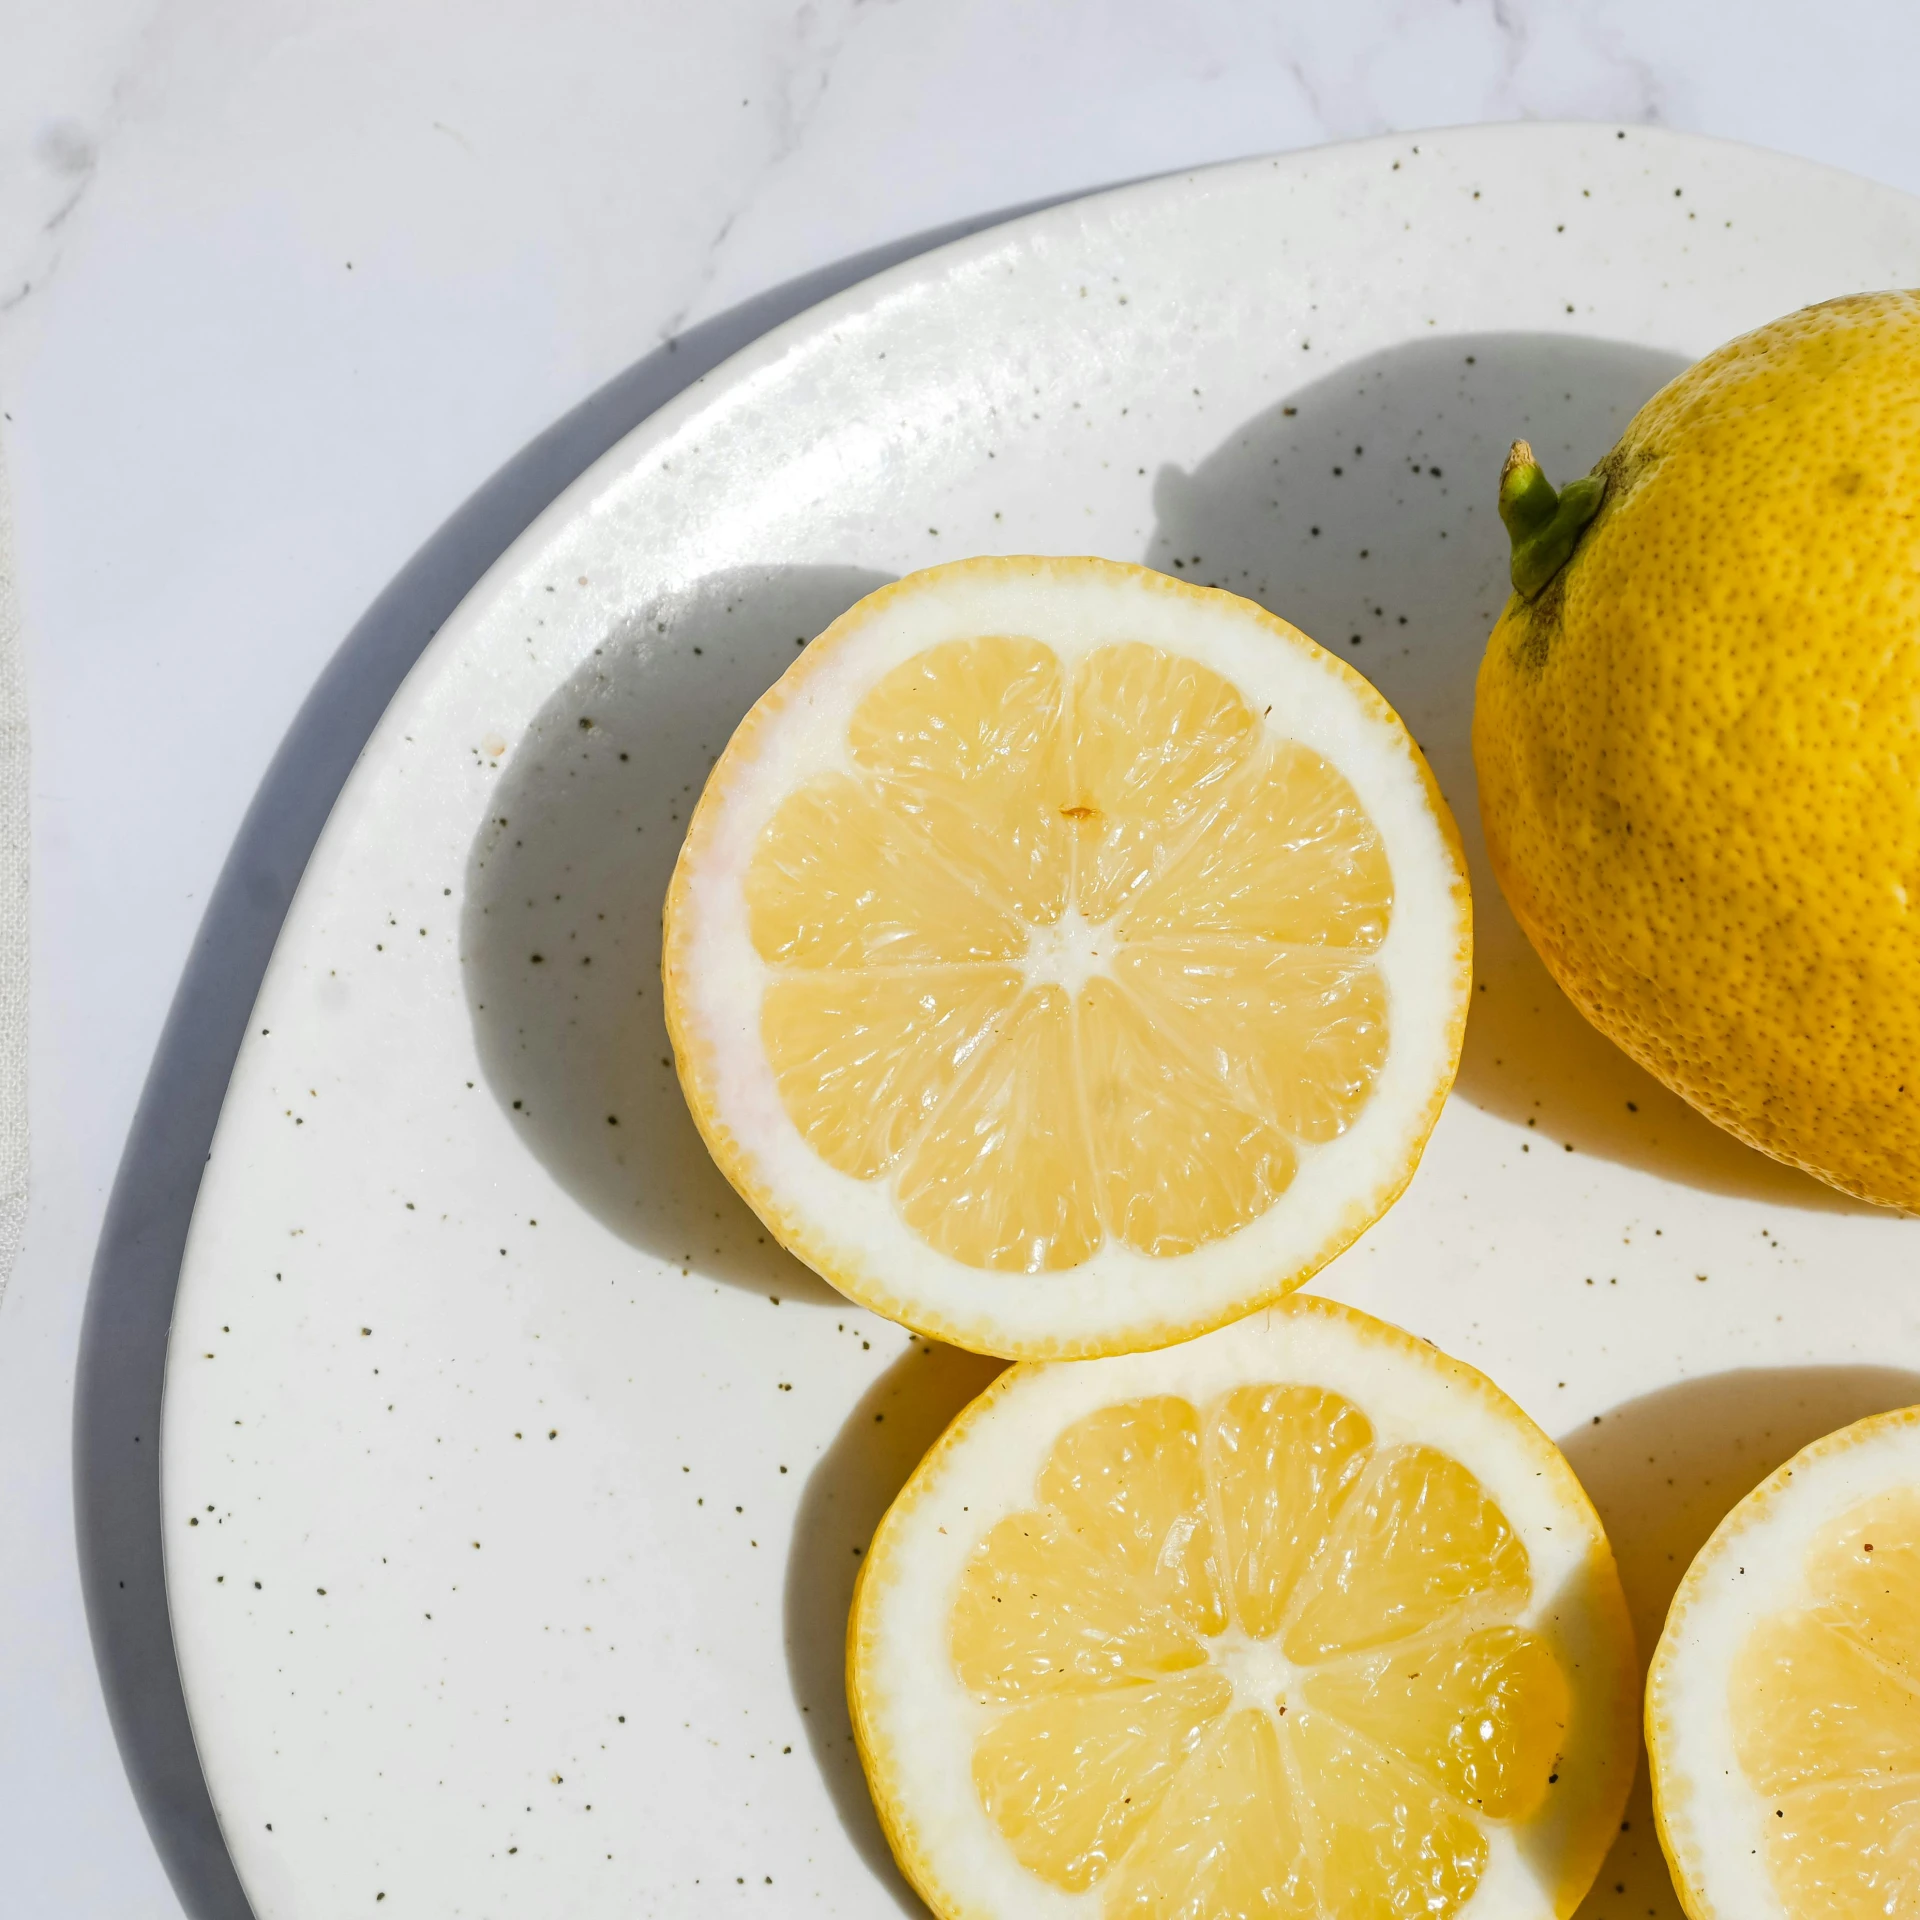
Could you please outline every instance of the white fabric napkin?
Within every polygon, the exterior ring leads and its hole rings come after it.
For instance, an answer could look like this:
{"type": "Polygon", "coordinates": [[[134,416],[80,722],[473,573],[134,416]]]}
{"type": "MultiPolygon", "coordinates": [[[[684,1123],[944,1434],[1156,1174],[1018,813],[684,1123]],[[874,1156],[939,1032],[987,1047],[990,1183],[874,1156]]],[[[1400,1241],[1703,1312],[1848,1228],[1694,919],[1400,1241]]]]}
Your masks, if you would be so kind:
{"type": "Polygon", "coordinates": [[[27,1050],[29,1013],[28,826],[28,720],[18,604],[14,584],[10,510],[3,445],[0,445],[0,1291],[11,1273],[24,1229],[28,1186],[27,1050]]]}

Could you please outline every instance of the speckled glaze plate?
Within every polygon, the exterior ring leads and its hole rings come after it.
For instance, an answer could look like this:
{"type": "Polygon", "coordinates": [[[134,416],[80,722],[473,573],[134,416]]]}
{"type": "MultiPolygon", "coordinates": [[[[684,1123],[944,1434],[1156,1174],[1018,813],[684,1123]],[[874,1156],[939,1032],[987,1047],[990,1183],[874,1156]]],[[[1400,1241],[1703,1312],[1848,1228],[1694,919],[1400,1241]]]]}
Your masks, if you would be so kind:
{"type": "MultiPolygon", "coordinates": [[[[852,1578],[874,1522],[925,1444],[994,1370],[857,1311],[777,1250],[706,1162],[668,1065],[657,987],[659,905],[690,802],[731,727],[805,640],[876,583],[935,560],[983,551],[1102,552],[1236,589],[1280,611],[1373,677],[1422,742],[1466,832],[1478,904],[1476,991],[1459,1083],[1406,1198],[1318,1283],[1484,1367],[1564,1443],[1612,1529],[1646,1644],[1693,1548],[1733,1499],[1814,1433],[1920,1395],[1920,1226],[1857,1206],[1736,1146],[1665,1094],[1581,1023],[1530,954],[1484,868],[1467,737],[1475,663],[1504,591],[1494,481],[1508,439],[1525,433],[1558,479],[1585,469],[1656,386],[1719,340],[1820,296],[1920,280],[1920,202],[1785,158],[1639,130],[1534,125],[1380,141],[1164,179],[1045,212],[916,260],[794,321],[706,379],[600,461],[499,562],[428,650],[376,732],[310,865],[263,990],[203,1184],[178,1299],[165,1406],[164,1491],[170,1599],[195,1732],[225,1832],[259,1919],[911,1911],[868,1810],[842,1703],[841,1641],[852,1578]]],[[[1676,1915],[1641,1789],[1590,1912],[1676,1915]]]]}

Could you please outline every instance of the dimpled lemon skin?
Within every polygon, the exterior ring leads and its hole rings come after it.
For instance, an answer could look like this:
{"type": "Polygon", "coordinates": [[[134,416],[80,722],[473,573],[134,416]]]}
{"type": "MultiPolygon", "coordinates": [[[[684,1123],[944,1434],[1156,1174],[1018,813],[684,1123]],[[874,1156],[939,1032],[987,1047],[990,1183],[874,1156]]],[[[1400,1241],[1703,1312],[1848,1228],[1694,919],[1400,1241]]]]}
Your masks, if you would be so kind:
{"type": "Polygon", "coordinates": [[[1478,680],[1473,740],[1488,850],[1507,899],[1555,978],[1593,1024],[1706,1115],[1748,1143],[1873,1202],[1920,1211],[1920,292],[1845,297],[1792,315],[1716,350],[1650,400],[1603,463],[1605,498],[1569,562],[1531,602],[1511,597],[1490,639],[1478,680]]]}

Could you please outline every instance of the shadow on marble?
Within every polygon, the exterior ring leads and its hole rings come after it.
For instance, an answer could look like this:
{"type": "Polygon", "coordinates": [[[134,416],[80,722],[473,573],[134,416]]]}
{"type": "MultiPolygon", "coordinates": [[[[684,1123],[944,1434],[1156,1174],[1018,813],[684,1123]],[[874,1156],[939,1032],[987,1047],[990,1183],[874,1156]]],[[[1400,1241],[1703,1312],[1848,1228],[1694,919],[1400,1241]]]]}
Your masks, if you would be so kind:
{"type": "Polygon", "coordinates": [[[529,1149],[582,1205],[628,1242],[703,1276],[786,1298],[832,1300],[831,1289],[780,1247],[715,1167],[689,1116],[670,1056],[660,991],[661,911],[689,813],[717,756],[752,703],[832,620],[891,576],[839,566],[727,569],[629,617],[548,700],[512,751],[469,855],[461,938],[464,983],[485,1080],[529,1149]]]}
{"type": "Polygon", "coordinates": [[[245,1025],[290,900],[330,809],[371,730],[427,642],[511,541],[577,476],[654,411],[771,328],[858,282],[929,249],[1073,196],[1056,196],[909,237],[799,277],[696,326],[644,356],[539,435],[465,501],[380,593],[326,665],[268,766],[214,887],[162,1031],[109,1198],[89,1285],[78,1363],[74,1411],[76,1537],[84,1597],[106,1705],[136,1799],[175,1891],[190,1920],[252,1920],[251,1910],[221,1836],[192,1740],[167,1613],[160,1522],[158,1440],[168,1325],[198,1183],[245,1025]]]}
{"type": "Polygon", "coordinates": [[[786,1573],[783,1614],[789,1677],[814,1759],[852,1846],[906,1914],[924,1917],[928,1911],[900,1875],[878,1823],[853,1741],[845,1689],[847,1627],[855,1579],[877,1524],[921,1458],[955,1416],[1006,1367],[1003,1360],[918,1341],[884,1372],[857,1404],[808,1478],[796,1513],[786,1573]]]}
{"type": "Polygon", "coordinates": [[[1738,1143],[1654,1080],[1587,1023],[1550,977],[1508,909],[1486,860],[1469,740],[1475,679],[1485,641],[1505,600],[1507,541],[1494,507],[1499,468],[1511,439],[1528,437],[1556,483],[1589,470],[1645,400],[1686,364],[1681,358],[1632,344],[1571,335],[1439,336],[1386,349],[1307,387],[1236,429],[1190,472],[1165,466],[1155,478],[1156,527],[1145,558],[1150,566],[1253,597],[1341,655],[1377,685],[1421,744],[1458,821],[1470,864],[1475,906],[1475,990],[1457,1089],[1466,1100],[1540,1134],[1548,1145],[1652,1169],[1682,1184],[1814,1210],[1869,1211],[1861,1204],[1738,1143]]]}
{"type": "MultiPolygon", "coordinates": [[[[1736,1370],[1681,1382],[1624,1404],[1559,1441],[1595,1505],[1615,1548],[1643,1667],[1650,1658],[1678,1582],[1719,1521],[1753,1487],[1809,1442],[1870,1414],[1920,1402],[1920,1373],[1874,1365],[1736,1370]]],[[[1620,1836],[1577,1920],[1602,1920],[1621,1911],[1684,1920],[1656,1836],[1643,1754],[1620,1836]]]]}

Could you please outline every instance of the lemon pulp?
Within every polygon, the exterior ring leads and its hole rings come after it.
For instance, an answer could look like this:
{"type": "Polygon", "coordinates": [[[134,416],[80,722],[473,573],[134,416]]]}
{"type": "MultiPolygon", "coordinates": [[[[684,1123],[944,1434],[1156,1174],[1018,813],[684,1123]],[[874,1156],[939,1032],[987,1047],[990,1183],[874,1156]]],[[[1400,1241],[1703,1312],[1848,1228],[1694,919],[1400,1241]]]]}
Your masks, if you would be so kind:
{"type": "Polygon", "coordinates": [[[1806,1555],[1806,1583],[1813,1604],[1774,1615],[1755,1627],[1733,1660],[1728,1691],[1736,1751],[1749,1784],[1766,1799],[1761,1819],[1767,1870],[1786,1912],[1796,1919],[1861,1920],[1920,1911],[1920,1490],[1898,1486],[1854,1506],[1815,1536],[1806,1555]]]}
{"type": "Polygon", "coordinates": [[[1035,1505],[998,1521],[967,1562],[948,1622],[954,1674],[980,1706],[971,1777],[984,1809],[1024,1869],[1068,1894],[1100,1888],[1103,1914],[1452,1915],[1471,1898],[1488,1860],[1484,1822],[1525,1819],[1546,1796],[1569,1716],[1569,1685],[1546,1640],[1512,1623],[1531,1599],[1529,1555],[1499,1507],[1465,1465],[1430,1445],[1381,1445],[1367,1416],[1341,1395],[1315,1386],[1240,1386],[1200,1407],[1171,1394],[1106,1407],[1066,1429],[1038,1473],[1035,1505]]]}
{"type": "Polygon", "coordinates": [[[1295,1177],[1301,1148],[1342,1134],[1365,1103],[1388,1050],[1387,995],[1374,959],[1393,912],[1393,878],[1378,832],[1347,780],[1309,745],[1275,738],[1230,682],[1196,661],[1137,642],[1094,647],[1068,670],[1050,647],[1028,637],[986,636],[936,644],[886,673],[852,712],[844,771],[814,775],[785,798],[761,833],[745,876],[750,937],[772,974],[759,1007],[761,1038],[786,1112],[815,1153],[841,1173],[890,1184],[899,1215],[923,1241],[971,1268],[1042,1272],[1078,1266],[1110,1240],[1151,1258],[1177,1255],[1226,1236],[1267,1210],[1295,1177]]]}
{"type": "Polygon", "coordinates": [[[850,1297],[936,1338],[1012,1357],[1055,1359],[1151,1349],[1219,1326],[1293,1289],[1374,1222],[1411,1179],[1458,1062],[1470,987],[1471,905],[1458,835],[1429,769],[1396,715],[1354,670],[1251,601],[1104,560],[1011,555],[930,568],[867,596],[801,652],[734,730],[693,811],[666,901],[661,979],[673,1057],[692,1118],[722,1171],[780,1242],[850,1297]]]}

